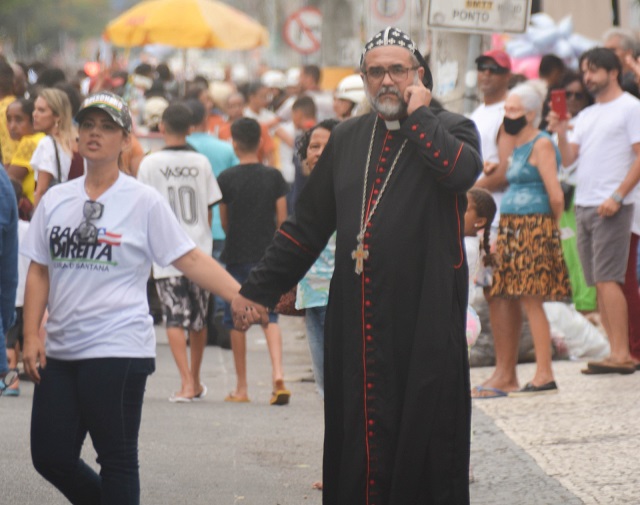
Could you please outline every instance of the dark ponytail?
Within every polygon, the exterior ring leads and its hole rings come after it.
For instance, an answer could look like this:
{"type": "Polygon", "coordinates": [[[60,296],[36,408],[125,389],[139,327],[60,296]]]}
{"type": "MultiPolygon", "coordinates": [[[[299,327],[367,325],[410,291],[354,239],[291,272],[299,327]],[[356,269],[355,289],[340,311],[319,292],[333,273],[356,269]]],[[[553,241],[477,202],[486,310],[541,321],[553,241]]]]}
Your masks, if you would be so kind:
{"type": "Polygon", "coordinates": [[[490,252],[490,242],[491,224],[495,217],[497,210],[496,204],[490,192],[485,189],[475,187],[470,189],[468,193],[473,201],[476,213],[480,217],[486,219],[486,223],[483,228],[483,237],[481,242],[481,246],[485,253],[483,260],[484,266],[491,267],[496,266],[496,262],[495,255],[490,252]]]}

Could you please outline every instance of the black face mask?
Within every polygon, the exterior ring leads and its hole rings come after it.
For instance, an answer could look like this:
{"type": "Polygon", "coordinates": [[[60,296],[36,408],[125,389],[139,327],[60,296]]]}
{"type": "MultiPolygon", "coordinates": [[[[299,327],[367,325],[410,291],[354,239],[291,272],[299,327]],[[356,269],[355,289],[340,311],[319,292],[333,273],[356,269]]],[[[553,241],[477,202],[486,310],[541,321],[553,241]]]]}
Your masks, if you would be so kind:
{"type": "Polygon", "coordinates": [[[516,135],[525,127],[527,123],[526,117],[527,116],[523,115],[515,119],[504,117],[503,123],[504,127],[506,133],[510,135],[516,135]]]}

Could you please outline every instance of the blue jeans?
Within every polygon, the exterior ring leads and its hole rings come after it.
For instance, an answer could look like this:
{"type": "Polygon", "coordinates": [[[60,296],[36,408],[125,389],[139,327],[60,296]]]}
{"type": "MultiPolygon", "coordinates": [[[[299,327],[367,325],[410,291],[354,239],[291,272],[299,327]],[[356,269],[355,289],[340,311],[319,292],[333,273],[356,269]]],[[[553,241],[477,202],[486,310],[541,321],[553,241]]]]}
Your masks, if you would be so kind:
{"type": "Polygon", "coordinates": [[[58,489],[72,504],[135,505],[140,504],[140,490],[138,460],[138,438],[146,379],[155,369],[155,360],[151,358],[110,358],[64,361],[48,358],[46,368],[41,370],[41,383],[35,386],[31,424],[31,454],[35,469],[58,489]],[[80,458],[81,447],[88,432],[98,456],[97,461],[101,467],[99,475],[80,458]]]}
{"type": "Polygon", "coordinates": [[[327,306],[305,308],[305,323],[308,343],[311,355],[314,375],[317,389],[320,396],[324,399],[324,324],[327,306]]]}

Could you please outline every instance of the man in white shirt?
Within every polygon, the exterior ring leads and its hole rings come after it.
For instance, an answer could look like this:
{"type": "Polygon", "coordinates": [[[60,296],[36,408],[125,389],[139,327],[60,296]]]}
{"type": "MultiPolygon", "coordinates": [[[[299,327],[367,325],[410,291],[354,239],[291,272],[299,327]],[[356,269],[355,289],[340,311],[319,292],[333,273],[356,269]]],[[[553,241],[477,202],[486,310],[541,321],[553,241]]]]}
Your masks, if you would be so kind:
{"type": "MultiPolygon", "coordinates": [[[[165,148],[144,158],[139,169],[138,178],[141,182],[157,189],[168,202],[183,228],[201,250],[210,256],[212,249],[212,236],[211,232],[212,206],[220,201],[222,196],[207,157],[195,151],[186,141],[192,122],[191,110],[184,104],[169,105],[163,114],[160,129],[165,141],[165,148]]],[[[170,397],[171,402],[184,403],[200,399],[206,394],[206,386],[200,382],[200,369],[207,337],[206,317],[209,294],[184,276],[172,266],[164,267],[154,264],[153,272],[166,321],[168,340],[182,380],[181,390],[170,397]],[[185,330],[189,333],[191,352],[191,367],[187,358],[185,330]]]]}
{"type": "MultiPolygon", "coordinates": [[[[499,152],[499,140],[502,141],[506,136],[500,134],[504,116],[504,104],[506,99],[511,72],[511,62],[509,57],[504,51],[496,50],[489,50],[476,59],[478,74],[478,88],[483,97],[483,101],[470,116],[476,125],[480,134],[484,169],[476,185],[491,191],[498,207],[500,206],[500,200],[507,183],[505,176],[508,164],[507,160],[510,153],[503,155],[499,152]]],[[[499,214],[493,224],[497,226],[499,214]]]]}
{"type": "Polygon", "coordinates": [[[621,64],[614,52],[605,48],[595,48],[584,53],[579,60],[585,86],[595,99],[594,105],[587,107],[576,117],[574,129],[569,133],[568,120],[561,120],[553,111],[549,115],[549,129],[558,133],[558,142],[564,166],[568,166],[577,160],[575,206],[576,211],[578,248],[587,283],[596,286],[601,318],[611,345],[611,355],[602,361],[590,362],[583,373],[589,374],[610,373],[630,374],[634,372],[636,364],[632,359],[629,351],[628,308],[623,292],[630,243],[633,203],[637,197],[637,184],[640,179],[640,101],[622,89],[620,84],[622,72],[621,64]]]}

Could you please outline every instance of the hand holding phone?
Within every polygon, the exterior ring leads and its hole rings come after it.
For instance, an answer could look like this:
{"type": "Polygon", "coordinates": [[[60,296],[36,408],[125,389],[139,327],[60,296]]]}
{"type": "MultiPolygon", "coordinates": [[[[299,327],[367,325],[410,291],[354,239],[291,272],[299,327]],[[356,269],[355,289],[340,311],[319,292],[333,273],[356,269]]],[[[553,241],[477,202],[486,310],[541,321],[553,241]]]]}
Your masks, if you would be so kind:
{"type": "Polygon", "coordinates": [[[560,121],[568,120],[566,100],[566,91],[563,89],[555,89],[551,91],[551,107],[552,111],[556,113],[560,121]]]}

